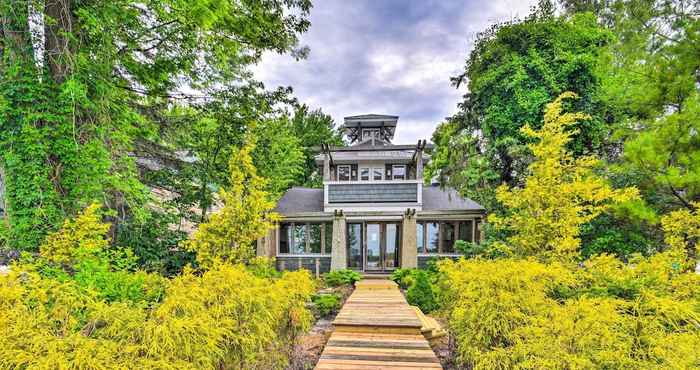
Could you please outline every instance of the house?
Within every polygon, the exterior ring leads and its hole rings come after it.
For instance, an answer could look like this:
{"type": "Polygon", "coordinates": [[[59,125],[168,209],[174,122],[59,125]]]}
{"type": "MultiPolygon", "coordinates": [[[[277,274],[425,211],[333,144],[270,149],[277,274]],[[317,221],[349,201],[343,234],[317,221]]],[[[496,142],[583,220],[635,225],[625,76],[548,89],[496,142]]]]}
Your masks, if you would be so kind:
{"type": "Polygon", "coordinates": [[[436,257],[456,257],[455,240],[479,242],[481,234],[480,226],[485,215],[484,208],[473,201],[462,197],[453,190],[423,183],[423,166],[429,158],[427,151],[432,147],[421,140],[415,145],[397,145],[392,143],[399,116],[369,114],[346,117],[342,129],[351,145],[335,147],[323,146],[315,158],[323,176],[323,189],[294,187],[288,190],[279,201],[275,210],[283,219],[257,243],[257,255],[275,257],[278,270],[306,268],[317,273],[347,268],[369,273],[387,273],[397,268],[424,267],[429,259],[436,257]]]}

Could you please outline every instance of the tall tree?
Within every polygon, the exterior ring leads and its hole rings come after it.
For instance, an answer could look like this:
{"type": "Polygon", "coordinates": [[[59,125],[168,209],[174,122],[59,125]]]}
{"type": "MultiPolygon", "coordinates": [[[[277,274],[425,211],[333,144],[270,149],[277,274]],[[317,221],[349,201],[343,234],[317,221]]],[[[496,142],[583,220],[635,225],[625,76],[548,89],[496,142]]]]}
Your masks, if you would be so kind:
{"type": "Polygon", "coordinates": [[[11,0],[0,3],[1,34],[0,89],[0,161],[6,175],[7,211],[11,232],[11,245],[32,250],[45,234],[56,227],[62,219],[95,200],[105,203],[114,211],[114,225],[138,210],[147,198],[147,192],[138,179],[131,153],[135,138],[155,139],[160,133],[155,119],[159,108],[175,100],[212,97],[214,91],[239,86],[250,77],[245,67],[259,60],[264,51],[287,52],[304,51],[297,48],[299,34],[308,28],[309,0],[240,1],[178,0],[142,2],[130,0],[105,1],[33,0],[11,0]]]}
{"type": "Polygon", "coordinates": [[[316,149],[322,144],[339,145],[343,145],[342,135],[335,126],[331,116],[323,113],[321,109],[310,111],[309,107],[305,105],[300,105],[294,112],[292,120],[292,127],[304,151],[305,161],[304,171],[296,178],[295,185],[314,187],[321,187],[322,177],[315,162],[316,149]]]}
{"type": "Polygon", "coordinates": [[[438,128],[433,137],[436,147],[433,162],[428,166],[427,177],[439,176],[444,183],[454,186],[465,194],[489,206],[493,205],[493,189],[503,182],[511,186],[522,183],[531,157],[526,149],[528,139],[520,130],[526,123],[537,129],[542,122],[544,106],[564,91],[574,91],[581,98],[571,103],[576,110],[587,113],[591,118],[576,123],[577,133],[568,145],[575,155],[606,152],[606,137],[609,132],[606,110],[598,96],[600,83],[597,73],[597,64],[602,47],[611,41],[611,34],[597,24],[595,17],[584,14],[569,18],[554,16],[551,3],[545,1],[524,20],[497,24],[480,34],[466,63],[465,72],[452,80],[457,86],[467,82],[469,91],[459,105],[459,112],[438,128]]]}

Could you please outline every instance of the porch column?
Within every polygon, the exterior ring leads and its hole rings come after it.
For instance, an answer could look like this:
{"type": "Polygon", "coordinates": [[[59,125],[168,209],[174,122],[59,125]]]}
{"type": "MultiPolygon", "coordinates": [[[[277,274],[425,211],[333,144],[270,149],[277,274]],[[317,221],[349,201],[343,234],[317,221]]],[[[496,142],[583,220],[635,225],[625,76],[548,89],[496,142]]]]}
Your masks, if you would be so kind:
{"type": "Polygon", "coordinates": [[[346,234],[346,220],[344,215],[336,215],[333,220],[333,229],[331,255],[331,271],[339,270],[347,268],[346,234]]]}
{"type": "Polygon", "coordinates": [[[416,216],[407,212],[403,217],[401,253],[401,261],[400,268],[417,268],[417,253],[416,230],[416,216]]]}
{"type": "Polygon", "coordinates": [[[266,235],[258,239],[256,247],[256,256],[269,257],[275,257],[276,253],[277,235],[278,226],[269,229],[266,235]]]}

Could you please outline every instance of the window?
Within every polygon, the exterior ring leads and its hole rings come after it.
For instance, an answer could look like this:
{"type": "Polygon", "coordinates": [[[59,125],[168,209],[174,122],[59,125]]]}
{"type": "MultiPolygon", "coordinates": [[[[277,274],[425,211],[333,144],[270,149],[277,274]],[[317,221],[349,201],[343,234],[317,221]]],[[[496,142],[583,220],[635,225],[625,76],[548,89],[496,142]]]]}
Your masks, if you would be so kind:
{"type": "Polygon", "coordinates": [[[429,221],[417,222],[416,237],[416,243],[418,254],[436,254],[440,253],[449,254],[457,253],[454,247],[456,240],[462,240],[470,242],[478,239],[478,229],[475,234],[474,227],[478,228],[480,219],[474,220],[452,221],[429,221]]]}
{"type": "Polygon", "coordinates": [[[310,252],[313,254],[320,254],[322,247],[322,224],[309,224],[309,239],[308,237],[309,242],[310,252]]]}
{"type": "Polygon", "coordinates": [[[454,253],[454,245],[455,229],[455,225],[449,222],[441,223],[442,230],[441,231],[441,253],[454,253]]]}
{"type": "Polygon", "coordinates": [[[290,246],[292,240],[291,225],[289,224],[281,224],[280,229],[279,254],[288,254],[290,246]]]}
{"type": "Polygon", "coordinates": [[[463,221],[459,222],[458,227],[458,240],[462,240],[468,242],[472,242],[473,240],[473,223],[472,219],[467,221],[463,221]]]}
{"type": "Polygon", "coordinates": [[[361,168],[360,171],[360,180],[363,181],[369,181],[370,179],[370,168],[361,168]]]}
{"type": "Polygon", "coordinates": [[[377,181],[378,180],[382,180],[383,176],[382,175],[382,168],[373,168],[372,170],[373,176],[373,180],[377,181]]]}
{"type": "Polygon", "coordinates": [[[422,223],[418,222],[417,225],[416,236],[417,252],[420,254],[425,252],[424,247],[425,249],[425,239],[424,235],[425,225],[422,223]]]}
{"type": "Polygon", "coordinates": [[[358,269],[362,268],[362,224],[356,223],[347,223],[347,258],[348,268],[354,269],[358,269]]]}
{"type": "Polygon", "coordinates": [[[392,168],[392,178],[395,180],[405,180],[406,178],[406,166],[404,165],[393,165],[392,168]]]}
{"type": "Polygon", "coordinates": [[[279,231],[279,250],[278,254],[291,254],[295,255],[316,254],[330,254],[332,242],[332,223],[320,223],[281,223],[279,231]]]}
{"type": "Polygon", "coordinates": [[[291,251],[294,254],[304,254],[306,250],[306,224],[295,224],[293,228],[293,239],[291,251]]]}
{"type": "Polygon", "coordinates": [[[337,175],[338,181],[350,181],[351,171],[351,166],[349,165],[339,165],[337,168],[337,175]]]}
{"type": "Polygon", "coordinates": [[[363,141],[366,140],[373,138],[378,139],[379,137],[379,129],[363,129],[363,141]]]}
{"type": "Polygon", "coordinates": [[[430,222],[426,224],[426,253],[438,253],[439,249],[439,224],[436,222],[430,222]]]}

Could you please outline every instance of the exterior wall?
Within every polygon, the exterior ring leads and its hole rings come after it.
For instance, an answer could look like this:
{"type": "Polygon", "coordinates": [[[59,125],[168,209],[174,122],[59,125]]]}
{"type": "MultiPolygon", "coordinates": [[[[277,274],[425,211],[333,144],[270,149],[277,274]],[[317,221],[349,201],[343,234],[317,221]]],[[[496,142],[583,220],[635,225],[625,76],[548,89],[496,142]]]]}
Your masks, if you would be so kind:
{"type": "Polygon", "coordinates": [[[328,190],[328,203],[362,203],[385,202],[418,202],[418,184],[414,182],[409,183],[403,182],[394,183],[389,181],[385,182],[377,182],[373,183],[369,182],[359,183],[340,183],[328,184],[327,188],[328,190]]]}
{"type": "Polygon", "coordinates": [[[277,231],[280,227],[276,227],[269,229],[267,235],[262,238],[258,239],[257,243],[256,254],[257,256],[266,257],[275,257],[277,249],[277,231]]]}
{"type": "Polygon", "coordinates": [[[276,266],[278,271],[295,271],[303,268],[309,270],[317,277],[321,274],[331,271],[331,256],[320,256],[300,257],[292,256],[288,257],[282,256],[276,257],[276,266]]]}

